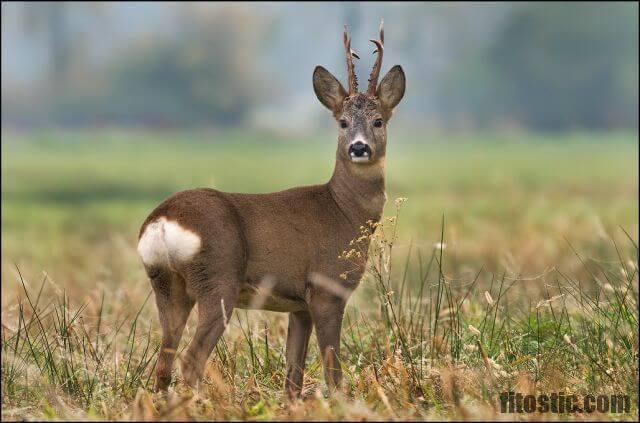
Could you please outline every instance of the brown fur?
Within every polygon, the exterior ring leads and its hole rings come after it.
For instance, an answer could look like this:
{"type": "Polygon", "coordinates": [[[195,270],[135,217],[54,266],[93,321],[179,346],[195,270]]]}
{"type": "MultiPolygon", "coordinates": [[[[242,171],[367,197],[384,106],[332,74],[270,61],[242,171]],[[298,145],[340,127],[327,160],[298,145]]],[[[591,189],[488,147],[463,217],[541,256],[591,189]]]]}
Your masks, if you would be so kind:
{"type": "Polygon", "coordinates": [[[344,309],[349,295],[357,286],[364,271],[365,257],[355,264],[337,258],[359,234],[359,228],[369,220],[379,221],[385,203],[384,162],[386,147],[386,122],[404,93],[404,75],[400,67],[394,67],[382,81],[376,97],[358,94],[349,97],[338,81],[325,68],[318,67],[314,73],[314,87],[319,100],[331,110],[338,121],[349,120],[349,127],[339,131],[335,170],[329,182],[319,185],[300,187],[269,194],[249,194],[227,193],[205,188],[182,191],[165,200],[146,219],[140,230],[141,237],[148,224],[163,217],[198,235],[201,240],[201,249],[189,261],[145,266],[154,290],[163,332],[162,347],[157,366],[157,388],[164,389],[170,384],[173,360],[185,323],[194,303],[198,303],[198,326],[193,339],[182,361],[182,372],[186,382],[193,385],[200,379],[207,359],[222,333],[234,307],[290,312],[286,355],[287,375],[285,389],[292,398],[301,393],[307,347],[312,328],[315,327],[328,385],[333,389],[341,380],[339,361],[340,333],[344,309]],[[372,148],[371,162],[364,164],[351,162],[347,150],[355,131],[364,132],[372,148]],[[384,120],[383,128],[375,128],[372,122],[379,118],[384,120]],[[382,89],[389,74],[394,82],[382,89]],[[339,278],[346,271],[348,279],[339,278]]]}

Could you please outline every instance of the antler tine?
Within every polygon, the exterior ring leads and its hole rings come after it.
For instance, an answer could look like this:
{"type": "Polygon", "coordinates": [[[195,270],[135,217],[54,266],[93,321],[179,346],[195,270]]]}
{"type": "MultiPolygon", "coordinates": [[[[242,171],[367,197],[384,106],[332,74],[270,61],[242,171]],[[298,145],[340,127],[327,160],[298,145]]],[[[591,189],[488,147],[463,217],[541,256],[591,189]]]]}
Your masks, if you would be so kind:
{"type": "Polygon", "coordinates": [[[381,19],[380,30],[380,39],[378,40],[371,39],[370,41],[376,45],[376,49],[373,54],[378,53],[377,57],[370,75],[367,93],[370,95],[375,95],[376,90],[379,76],[381,69],[383,55],[384,33],[383,21],[381,19]]]}
{"type": "Polygon", "coordinates": [[[348,35],[347,30],[347,24],[344,27],[344,41],[346,56],[348,79],[349,91],[349,95],[357,94],[358,90],[358,84],[354,66],[353,61],[353,57],[359,59],[359,57],[351,48],[351,39],[348,35]]]}

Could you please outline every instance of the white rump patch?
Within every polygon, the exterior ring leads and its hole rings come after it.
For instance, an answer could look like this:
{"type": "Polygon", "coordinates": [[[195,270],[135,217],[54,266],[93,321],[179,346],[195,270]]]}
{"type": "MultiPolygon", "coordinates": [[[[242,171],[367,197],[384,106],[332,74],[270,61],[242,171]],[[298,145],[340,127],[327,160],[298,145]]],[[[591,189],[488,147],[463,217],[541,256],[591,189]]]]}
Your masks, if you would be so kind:
{"type": "Polygon", "coordinates": [[[195,255],[201,249],[201,240],[199,236],[193,232],[180,226],[177,222],[169,221],[166,218],[162,217],[157,220],[147,225],[144,232],[139,241],[137,251],[145,265],[152,265],[164,263],[171,264],[177,262],[182,262],[186,261],[195,255]]]}
{"type": "Polygon", "coordinates": [[[138,253],[142,260],[147,265],[151,265],[168,260],[167,259],[167,253],[163,238],[163,227],[164,217],[161,220],[153,222],[147,225],[143,234],[140,238],[137,249],[138,253]]]}

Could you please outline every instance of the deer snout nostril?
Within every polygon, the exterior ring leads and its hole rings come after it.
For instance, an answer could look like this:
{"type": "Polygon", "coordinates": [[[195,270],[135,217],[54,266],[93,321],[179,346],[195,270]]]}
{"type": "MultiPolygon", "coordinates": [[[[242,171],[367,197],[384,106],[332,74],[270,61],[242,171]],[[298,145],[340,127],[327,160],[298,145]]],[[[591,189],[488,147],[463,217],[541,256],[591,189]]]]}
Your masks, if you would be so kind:
{"type": "Polygon", "coordinates": [[[349,154],[352,156],[358,157],[369,156],[371,153],[370,147],[366,144],[362,142],[358,141],[350,145],[349,150],[349,154]]]}

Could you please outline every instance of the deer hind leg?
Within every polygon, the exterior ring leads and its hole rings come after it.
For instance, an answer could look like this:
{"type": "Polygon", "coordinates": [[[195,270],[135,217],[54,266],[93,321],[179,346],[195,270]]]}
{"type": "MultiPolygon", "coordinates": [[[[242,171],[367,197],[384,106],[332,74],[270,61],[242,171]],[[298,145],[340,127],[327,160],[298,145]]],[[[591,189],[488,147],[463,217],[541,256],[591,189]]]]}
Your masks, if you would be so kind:
{"type": "Polygon", "coordinates": [[[288,334],[286,344],[286,372],[285,391],[290,399],[294,399],[300,396],[302,389],[306,355],[310,336],[312,329],[312,322],[311,317],[307,311],[300,312],[291,312],[289,315],[289,321],[288,334]]]}
{"type": "Polygon", "coordinates": [[[166,390],[171,381],[171,374],[176,353],[188,317],[195,303],[187,294],[185,287],[185,281],[176,273],[164,268],[148,267],[147,271],[153,287],[162,330],[162,342],[156,366],[156,377],[155,390],[166,390]]]}
{"type": "Polygon", "coordinates": [[[198,305],[198,322],[195,334],[182,360],[182,374],[185,381],[188,385],[195,387],[202,377],[206,361],[223,333],[230,319],[239,295],[240,282],[235,271],[221,272],[208,268],[209,264],[192,268],[186,277],[188,289],[192,291],[198,305]]]}

